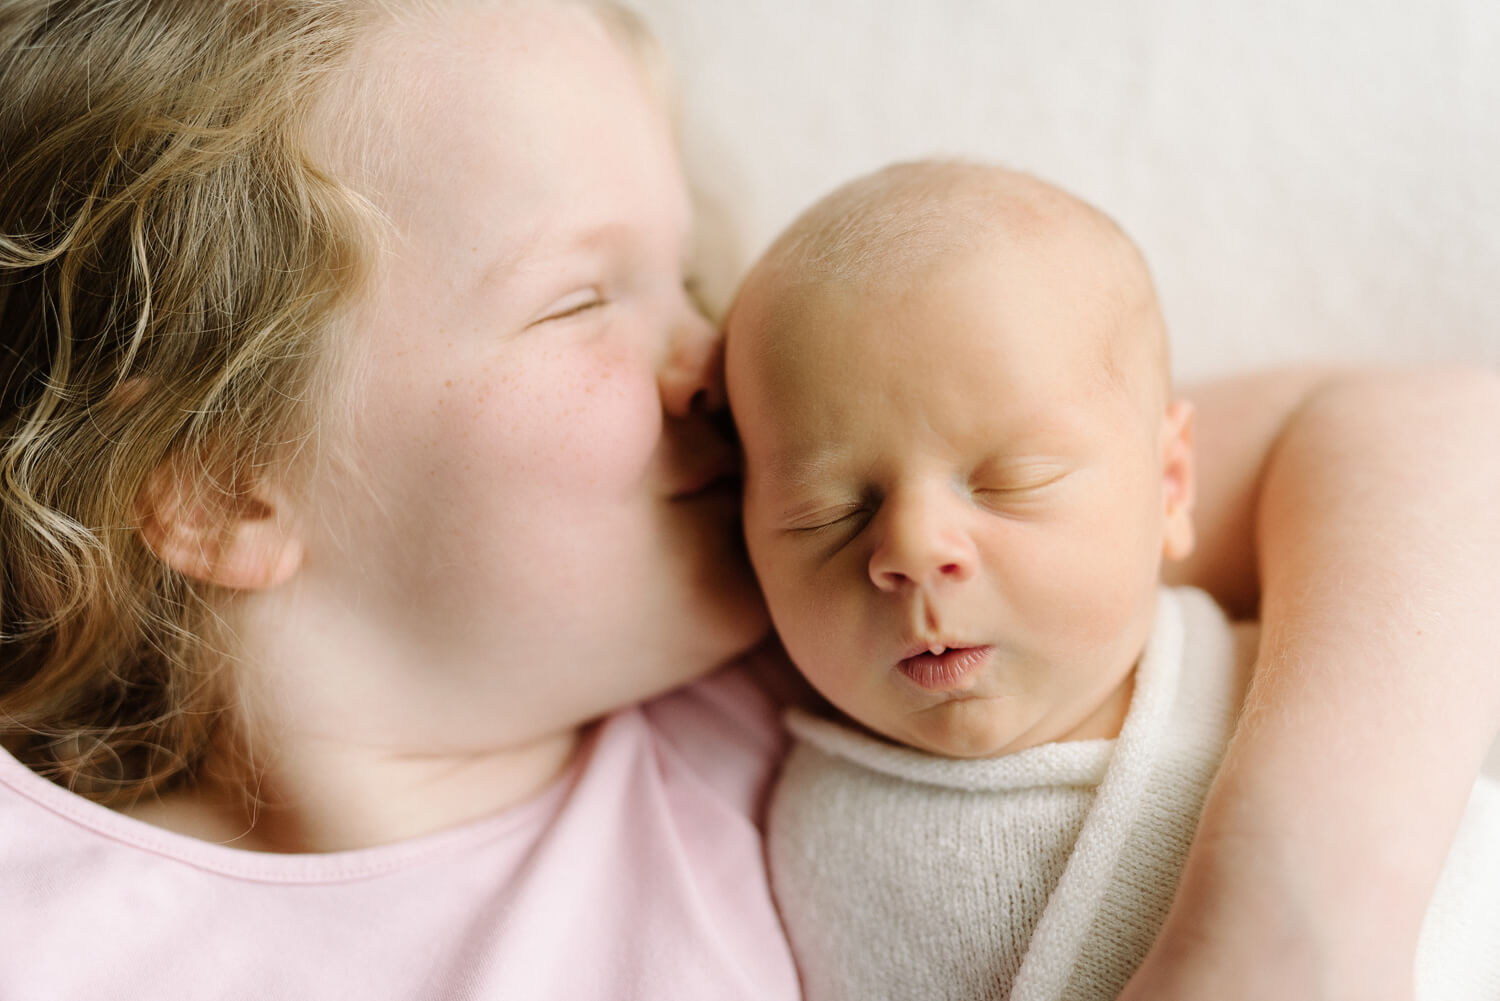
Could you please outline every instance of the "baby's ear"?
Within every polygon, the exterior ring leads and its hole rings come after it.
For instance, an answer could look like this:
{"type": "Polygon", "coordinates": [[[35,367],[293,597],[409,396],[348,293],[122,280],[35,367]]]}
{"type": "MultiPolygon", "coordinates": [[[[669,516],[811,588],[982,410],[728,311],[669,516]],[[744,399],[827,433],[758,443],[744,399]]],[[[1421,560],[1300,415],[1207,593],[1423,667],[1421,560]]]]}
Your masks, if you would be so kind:
{"type": "Polygon", "coordinates": [[[137,525],[142,539],[159,559],[187,577],[223,587],[241,590],[265,589],[287,581],[300,567],[303,552],[300,538],[290,529],[280,493],[267,482],[235,482],[228,486],[215,485],[201,470],[183,469],[184,463],[169,459],[154,470],[137,499],[137,525]]]}
{"type": "Polygon", "coordinates": [[[1192,442],[1192,405],[1184,400],[1176,400],[1168,406],[1163,426],[1162,468],[1165,523],[1163,554],[1167,560],[1181,560],[1190,555],[1195,545],[1195,532],[1192,516],[1196,493],[1195,470],[1192,442]]]}

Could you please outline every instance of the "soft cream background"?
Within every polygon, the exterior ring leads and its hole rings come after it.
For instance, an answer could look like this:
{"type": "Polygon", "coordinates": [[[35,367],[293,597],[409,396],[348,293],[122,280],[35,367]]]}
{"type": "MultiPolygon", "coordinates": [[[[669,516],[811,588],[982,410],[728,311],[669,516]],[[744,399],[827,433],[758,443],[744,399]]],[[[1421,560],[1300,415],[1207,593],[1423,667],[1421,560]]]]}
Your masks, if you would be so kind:
{"type": "Polygon", "coordinates": [[[1153,265],[1173,332],[1178,373],[1190,377],[1298,359],[1464,360],[1500,367],[1500,3],[1486,0],[893,0],[634,0],[664,41],[679,78],[686,142],[705,188],[730,206],[740,223],[744,250],[756,251],[801,208],[836,183],[894,159],[937,154],[978,156],[1033,170],[1096,202],[1135,235],[1153,265]]]}
{"type": "MultiPolygon", "coordinates": [[[[660,35],[676,69],[686,145],[701,187],[737,221],[740,251],[753,254],[806,204],[841,181],[894,159],[933,155],[973,155],[1036,171],[1097,203],[1132,232],[1152,263],[1173,333],[1176,369],[1185,379],[1297,360],[1464,361],[1500,368],[1500,3],[1489,0],[680,0],[632,0],[660,35]]],[[[712,292],[727,299],[731,279],[712,292]]]]}

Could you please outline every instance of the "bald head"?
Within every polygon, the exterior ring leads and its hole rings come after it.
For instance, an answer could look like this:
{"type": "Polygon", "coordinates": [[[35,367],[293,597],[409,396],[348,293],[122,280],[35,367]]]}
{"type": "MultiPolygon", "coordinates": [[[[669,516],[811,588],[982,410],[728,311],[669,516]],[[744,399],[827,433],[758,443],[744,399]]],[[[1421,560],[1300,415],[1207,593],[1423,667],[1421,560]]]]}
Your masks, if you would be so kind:
{"type": "MultiPolygon", "coordinates": [[[[1153,410],[1165,402],[1168,390],[1166,333],[1149,270],[1139,250],[1114,221],[1093,206],[1033,176],[997,166],[955,161],[924,161],[888,166],[840,187],[805,211],[772,245],[746,279],[729,324],[731,338],[761,339],[795,335],[797,316],[821,293],[864,289],[897,290],[924,281],[941,269],[983,254],[999,270],[1025,262],[1039,264],[1053,294],[1100,311],[1102,322],[1079,334],[1099,338],[1101,370],[1115,382],[1140,391],[1153,410]]],[[[774,343],[757,346],[775,352],[774,343]]]]}

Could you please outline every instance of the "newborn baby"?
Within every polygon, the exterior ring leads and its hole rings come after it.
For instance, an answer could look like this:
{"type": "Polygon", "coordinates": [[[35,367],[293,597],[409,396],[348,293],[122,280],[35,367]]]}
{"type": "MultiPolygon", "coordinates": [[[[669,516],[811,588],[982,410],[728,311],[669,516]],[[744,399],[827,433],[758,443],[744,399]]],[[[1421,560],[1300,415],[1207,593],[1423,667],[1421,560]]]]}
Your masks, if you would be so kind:
{"type": "MultiPolygon", "coordinates": [[[[727,380],[746,458],[745,533],[777,629],[793,661],[835,710],[789,718],[797,742],[771,804],[770,851],[774,886],[811,1001],[833,998],[1114,998],[1139,963],[1165,917],[1202,803],[1241,704],[1256,643],[1253,625],[1232,626],[1203,593],[1160,588],[1160,565],[1193,547],[1191,407],[1171,396],[1165,330],[1146,263],[1130,239],[1100,211],[1031,176],[973,163],[913,163],[886,169],[842,187],[799,218],[749,274],[728,320],[727,380]]],[[[1479,788],[1424,933],[1418,984],[1442,998],[1500,998],[1500,852],[1475,846],[1500,834],[1500,795],[1487,783],[1479,788]]]]}

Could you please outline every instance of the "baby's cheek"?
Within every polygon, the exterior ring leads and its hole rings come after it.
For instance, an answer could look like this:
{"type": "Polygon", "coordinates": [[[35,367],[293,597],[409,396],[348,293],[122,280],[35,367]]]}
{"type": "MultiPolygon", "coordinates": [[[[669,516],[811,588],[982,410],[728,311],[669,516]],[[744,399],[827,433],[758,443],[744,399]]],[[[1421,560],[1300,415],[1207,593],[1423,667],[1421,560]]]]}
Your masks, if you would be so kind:
{"type": "Polygon", "coordinates": [[[851,597],[845,589],[800,566],[784,566],[776,574],[767,574],[763,585],[776,627],[794,663],[817,689],[835,702],[845,702],[864,686],[866,671],[860,666],[868,662],[861,655],[861,630],[857,627],[858,612],[850,606],[851,597]]]}
{"type": "Polygon", "coordinates": [[[1149,553],[1135,532],[1115,524],[1091,537],[1084,537],[1045,553],[1036,553],[1035,596],[1026,603],[1034,636],[1048,637],[1048,643],[1063,659],[1092,664],[1101,656],[1112,657],[1122,645],[1130,646],[1155,589],[1155,574],[1149,553]]]}

